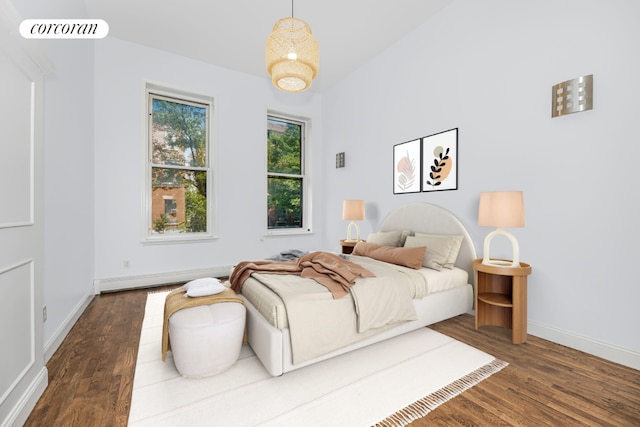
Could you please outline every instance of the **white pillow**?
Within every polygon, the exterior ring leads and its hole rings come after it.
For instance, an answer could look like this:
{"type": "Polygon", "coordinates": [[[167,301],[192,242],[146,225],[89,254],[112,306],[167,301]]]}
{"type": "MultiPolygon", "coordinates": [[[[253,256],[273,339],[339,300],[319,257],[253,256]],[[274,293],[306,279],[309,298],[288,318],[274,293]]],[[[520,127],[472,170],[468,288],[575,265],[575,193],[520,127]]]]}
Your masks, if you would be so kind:
{"type": "Polygon", "coordinates": [[[405,243],[405,247],[419,247],[426,246],[426,251],[424,256],[422,266],[430,268],[439,271],[441,271],[446,263],[449,252],[449,243],[437,240],[433,240],[422,237],[408,236],[405,243]]]}
{"type": "Polygon", "coordinates": [[[227,289],[218,278],[199,278],[186,283],[183,287],[186,291],[185,297],[197,297],[217,294],[222,292],[227,289]]]}
{"type": "Polygon", "coordinates": [[[451,269],[453,268],[458,256],[464,236],[463,235],[431,234],[419,233],[415,233],[416,237],[421,237],[426,238],[431,241],[448,241],[450,246],[449,247],[450,250],[445,263],[443,266],[445,268],[451,269]]]}
{"type": "Polygon", "coordinates": [[[412,231],[408,230],[402,230],[401,233],[400,240],[398,246],[404,246],[406,241],[406,238],[411,235],[412,235],[412,231]]]}
{"type": "Polygon", "coordinates": [[[378,232],[370,233],[366,242],[378,244],[384,246],[389,246],[400,247],[404,246],[406,236],[410,235],[410,231],[399,231],[378,232]]]}

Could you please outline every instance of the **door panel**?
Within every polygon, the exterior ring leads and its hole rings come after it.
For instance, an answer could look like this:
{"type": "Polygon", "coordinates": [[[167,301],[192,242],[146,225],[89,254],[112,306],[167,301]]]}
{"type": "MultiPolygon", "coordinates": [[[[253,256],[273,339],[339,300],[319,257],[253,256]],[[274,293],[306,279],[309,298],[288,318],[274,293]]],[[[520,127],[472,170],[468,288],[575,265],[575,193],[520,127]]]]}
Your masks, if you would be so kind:
{"type": "Polygon", "coordinates": [[[7,0],[0,0],[0,102],[0,340],[3,350],[0,355],[0,425],[22,425],[47,385],[47,371],[44,363],[42,254],[43,250],[42,139],[42,109],[43,75],[47,68],[34,56],[36,44],[28,43],[16,34],[19,23],[15,11],[7,0]]]}
{"type": "MultiPolygon", "coordinates": [[[[5,354],[2,369],[0,373],[0,390],[9,393],[35,363],[35,354],[34,317],[31,309],[35,304],[34,296],[35,286],[33,279],[33,261],[29,260],[0,272],[0,293],[5,301],[10,301],[10,303],[3,303],[0,312],[0,325],[12,325],[9,329],[3,331],[3,335],[7,335],[7,342],[11,343],[11,350],[5,354]]],[[[0,401],[4,400],[5,395],[1,395],[0,401]]]]}
{"type": "Polygon", "coordinates": [[[0,68],[2,72],[0,82],[0,90],[3,100],[0,104],[0,117],[2,121],[2,150],[0,158],[0,228],[19,225],[29,225],[33,223],[33,169],[32,116],[33,81],[19,69],[13,63],[6,55],[0,52],[0,68]]]}

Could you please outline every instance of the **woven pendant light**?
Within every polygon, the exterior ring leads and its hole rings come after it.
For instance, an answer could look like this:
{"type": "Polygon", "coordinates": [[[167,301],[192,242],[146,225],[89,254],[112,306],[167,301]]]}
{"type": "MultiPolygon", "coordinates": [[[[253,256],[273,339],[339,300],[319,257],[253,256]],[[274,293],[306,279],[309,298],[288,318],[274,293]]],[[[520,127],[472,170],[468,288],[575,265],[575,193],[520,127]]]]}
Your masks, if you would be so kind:
{"type": "Polygon", "coordinates": [[[319,49],[317,41],[312,34],[310,26],[304,21],[293,17],[278,20],[273,27],[273,31],[269,36],[266,43],[266,67],[274,85],[282,90],[290,92],[302,92],[310,87],[313,79],[317,76],[319,67],[319,49]]]}

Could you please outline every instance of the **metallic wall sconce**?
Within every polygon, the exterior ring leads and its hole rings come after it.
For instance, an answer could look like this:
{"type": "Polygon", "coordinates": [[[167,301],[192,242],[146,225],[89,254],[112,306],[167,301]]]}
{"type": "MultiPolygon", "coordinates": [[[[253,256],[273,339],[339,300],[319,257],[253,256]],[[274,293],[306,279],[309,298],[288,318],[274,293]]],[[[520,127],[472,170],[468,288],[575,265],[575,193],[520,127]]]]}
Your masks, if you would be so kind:
{"type": "Polygon", "coordinates": [[[557,84],[552,87],[552,118],[565,115],[572,113],[585,111],[593,109],[593,75],[583,76],[557,84]]]}
{"type": "Polygon", "coordinates": [[[336,154],[336,168],[341,168],[345,167],[345,152],[341,152],[336,154]]]}

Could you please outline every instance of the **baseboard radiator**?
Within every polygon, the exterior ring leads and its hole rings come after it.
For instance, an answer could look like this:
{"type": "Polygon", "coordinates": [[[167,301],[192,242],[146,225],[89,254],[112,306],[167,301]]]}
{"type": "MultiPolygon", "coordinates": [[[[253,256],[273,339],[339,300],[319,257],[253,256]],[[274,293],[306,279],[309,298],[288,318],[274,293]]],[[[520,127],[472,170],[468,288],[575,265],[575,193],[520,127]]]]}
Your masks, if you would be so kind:
{"type": "Polygon", "coordinates": [[[94,290],[95,294],[141,288],[160,286],[169,284],[185,282],[199,278],[208,277],[228,277],[230,273],[232,266],[220,266],[210,268],[189,270],[152,274],[96,279],[94,281],[94,290]]]}

